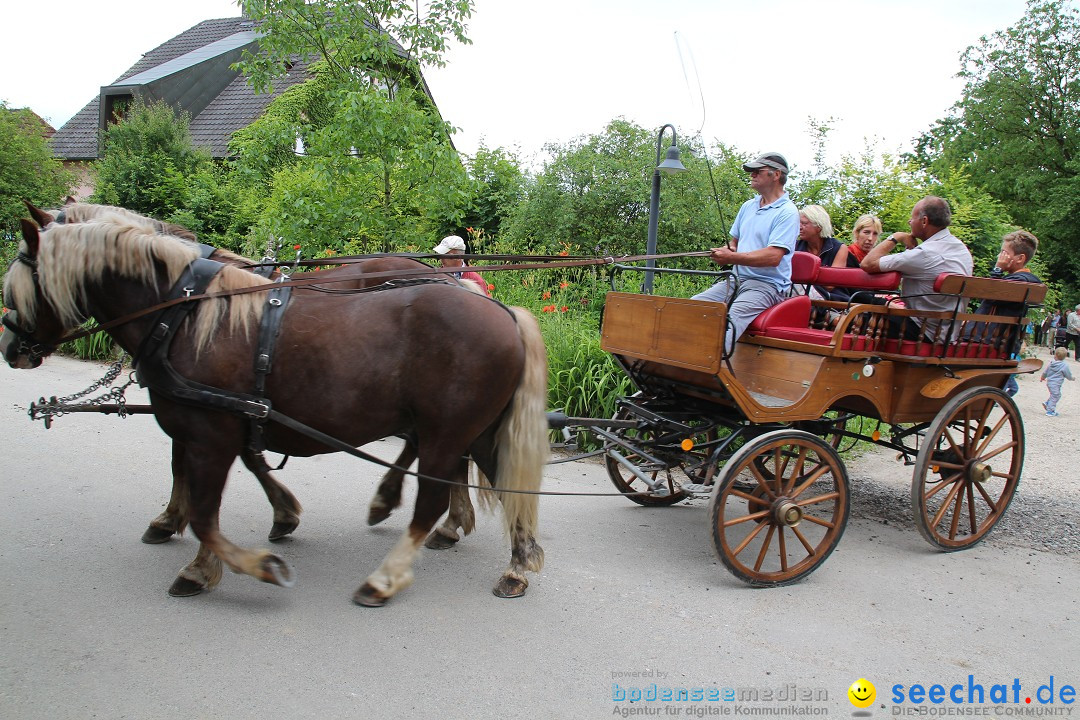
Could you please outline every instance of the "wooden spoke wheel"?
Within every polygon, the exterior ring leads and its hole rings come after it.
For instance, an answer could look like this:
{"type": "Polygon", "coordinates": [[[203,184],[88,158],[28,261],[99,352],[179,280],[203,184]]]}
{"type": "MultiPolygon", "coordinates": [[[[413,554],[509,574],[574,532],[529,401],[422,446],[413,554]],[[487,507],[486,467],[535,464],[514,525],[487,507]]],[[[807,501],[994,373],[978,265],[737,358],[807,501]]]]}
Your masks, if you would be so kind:
{"type": "Polygon", "coordinates": [[[932,544],[946,551],[956,551],[975,545],[985,537],[1005,512],[1013,497],[1019,482],[1024,458],[1024,432],[1021,416],[1013,400],[997,388],[977,387],[961,392],[944,406],[928,428],[916,460],[911,491],[911,500],[915,522],[921,534],[932,544]]]}
{"type": "Polygon", "coordinates": [[[711,498],[709,507],[714,547],[721,561],[735,576],[754,586],[779,586],[796,582],[814,571],[831,553],[843,534],[849,514],[849,488],[846,470],[838,455],[827,441],[804,431],[785,429],[766,433],[744,444],[727,462],[711,498]]]}
{"type": "MultiPolygon", "coordinates": [[[[652,480],[662,479],[670,493],[666,496],[646,495],[627,495],[628,499],[642,506],[670,506],[685,499],[691,495],[680,489],[680,482],[708,483],[716,472],[715,464],[709,464],[709,445],[700,450],[693,448],[687,452],[678,447],[678,440],[673,440],[669,447],[657,447],[655,432],[649,429],[625,429],[619,431],[620,436],[631,443],[640,446],[642,450],[656,456],[675,458],[670,466],[663,470],[649,470],[642,473],[652,480]]],[[[605,462],[608,473],[614,485],[620,492],[629,493],[648,491],[648,486],[615,458],[606,455],[605,462]]],[[[614,448],[637,468],[648,462],[641,456],[621,448],[614,448]]],[[[623,420],[630,416],[624,409],[615,414],[614,419],[623,420]]],[[[711,439],[703,433],[699,440],[711,439]]]]}

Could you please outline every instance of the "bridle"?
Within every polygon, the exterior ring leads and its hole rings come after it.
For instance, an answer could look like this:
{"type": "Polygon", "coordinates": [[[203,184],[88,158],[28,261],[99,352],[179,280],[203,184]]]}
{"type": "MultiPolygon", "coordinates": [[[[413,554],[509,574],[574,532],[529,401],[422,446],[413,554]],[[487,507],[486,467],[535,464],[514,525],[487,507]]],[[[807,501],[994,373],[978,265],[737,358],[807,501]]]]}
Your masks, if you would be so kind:
{"type": "MultiPolygon", "coordinates": [[[[35,366],[42,360],[56,350],[57,345],[40,342],[33,337],[37,329],[34,325],[24,329],[18,322],[18,311],[11,309],[0,318],[5,331],[0,337],[0,354],[6,359],[10,357],[26,356],[35,366]],[[15,340],[11,340],[9,336],[13,336],[15,340]]],[[[41,293],[37,260],[20,251],[13,262],[19,262],[31,268],[35,291],[40,297],[41,293]]]]}

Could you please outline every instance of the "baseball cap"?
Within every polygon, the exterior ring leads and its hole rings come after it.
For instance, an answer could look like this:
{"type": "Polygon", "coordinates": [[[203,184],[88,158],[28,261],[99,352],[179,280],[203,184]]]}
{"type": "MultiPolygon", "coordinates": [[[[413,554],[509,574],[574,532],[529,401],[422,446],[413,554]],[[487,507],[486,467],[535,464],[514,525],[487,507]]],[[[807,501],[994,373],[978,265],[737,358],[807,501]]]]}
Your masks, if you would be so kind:
{"type": "Polygon", "coordinates": [[[765,167],[769,167],[787,173],[788,171],[788,165],[786,160],[783,155],[775,152],[771,152],[760,155],[752,161],[744,164],[743,169],[748,172],[765,167]]]}
{"type": "Polygon", "coordinates": [[[454,235],[445,237],[434,249],[434,252],[438,254],[445,254],[453,250],[458,250],[464,252],[466,248],[464,241],[460,238],[454,235]]]}

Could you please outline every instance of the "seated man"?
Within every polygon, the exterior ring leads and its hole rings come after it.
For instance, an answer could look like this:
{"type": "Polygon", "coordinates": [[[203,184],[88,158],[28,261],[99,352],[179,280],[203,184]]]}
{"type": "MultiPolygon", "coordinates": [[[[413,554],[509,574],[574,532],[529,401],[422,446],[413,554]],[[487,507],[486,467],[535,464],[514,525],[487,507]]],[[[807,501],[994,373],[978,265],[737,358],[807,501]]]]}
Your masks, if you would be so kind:
{"type": "Polygon", "coordinates": [[[730,354],[736,341],[759,314],[768,308],[783,301],[791,285],[791,258],[799,232],[799,212],[784,189],[788,173],[788,166],[784,157],[778,153],[767,153],[742,166],[750,175],[751,187],[759,194],[742,205],[731,228],[732,241],[729,247],[713,248],[710,258],[720,265],[733,265],[738,287],[729,279],[722,280],[703,292],[693,296],[693,299],[728,303],[728,331],[725,338],[725,354],[730,354]]]}
{"type": "MultiPolygon", "coordinates": [[[[907,308],[919,311],[953,311],[957,308],[955,298],[934,293],[934,286],[937,276],[944,273],[971,275],[973,268],[972,256],[966,245],[947,230],[951,220],[951,209],[945,199],[928,195],[915,204],[909,220],[910,233],[901,232],[891,235],[869,251],[861,262],[859,267],[868,272],[901,272],[901,292],[907,308]],[[898,254],[890,254],[899,243],[903,243],[905,250],[898,254]]],[[[930,341],[947,342],[953,338],[938,337],[940,320],[933,319],[889,317],[888,336],[914,340],[924,337],[930,341]]]]}

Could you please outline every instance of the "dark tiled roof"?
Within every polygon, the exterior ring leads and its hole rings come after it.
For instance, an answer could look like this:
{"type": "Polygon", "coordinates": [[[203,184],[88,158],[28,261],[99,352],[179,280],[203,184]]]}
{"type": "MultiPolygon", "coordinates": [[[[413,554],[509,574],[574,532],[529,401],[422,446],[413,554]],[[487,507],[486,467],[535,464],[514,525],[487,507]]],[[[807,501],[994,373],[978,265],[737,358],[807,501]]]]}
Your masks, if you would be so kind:
{"type": "MultiPolygon", "coordinates": [[[[213,70],[223,89],[196,113],[190,108],[184,108],[193,114],[190,127],[193,144],[208,149],[215,158],[227,155],[227,144],[232,133],[254,121],[273,99],[289,88],[310,78],[307,62],[301,62],[294,65],[286,78],[276,81],[273,95],[255,95],[242,76],[220,68],[213,70]]],[[[107,87],[123,85],[125,80],[140,75],[143,80],[156,75],[150,71],[178,58],[235,35],[252,31],[252,22],[245,17],[205,20],[145,54],[139,61],[107,87]]],[[[51,140],[54,153],[59,157],[68,160],[82,160],[98,158],[98,134],[101,96],[94,98],[57,131],[51,140]]],[[[399,55],[405,53],[395,41],[399,55]]]]}

